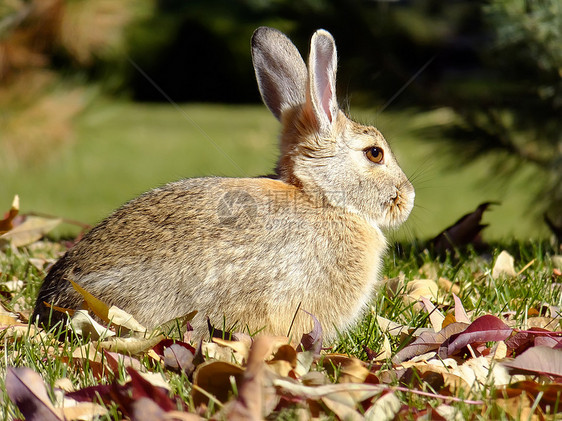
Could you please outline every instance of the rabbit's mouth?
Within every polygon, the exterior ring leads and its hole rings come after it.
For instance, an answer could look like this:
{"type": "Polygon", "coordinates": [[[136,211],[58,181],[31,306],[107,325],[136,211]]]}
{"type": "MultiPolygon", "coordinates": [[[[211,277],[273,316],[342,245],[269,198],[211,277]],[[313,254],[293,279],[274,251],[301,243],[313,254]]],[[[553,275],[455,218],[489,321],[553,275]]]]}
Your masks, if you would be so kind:
{"type": "Polygon", "coordinates": [[[415,193],[413,187],[409,186],[405,186],[396,189],[394,193],[385,204],[386,211],[384,215],[384,222],[387,227],[395,227],[403,223],[408,217],[413,207],[414,203],[415,193]]]}

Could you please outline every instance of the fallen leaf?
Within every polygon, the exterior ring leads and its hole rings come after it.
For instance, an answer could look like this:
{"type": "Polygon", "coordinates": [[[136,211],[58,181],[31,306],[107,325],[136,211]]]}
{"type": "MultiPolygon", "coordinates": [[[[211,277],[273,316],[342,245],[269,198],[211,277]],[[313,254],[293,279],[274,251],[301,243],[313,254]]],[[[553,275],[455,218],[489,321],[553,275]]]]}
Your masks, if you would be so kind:
{"type": "Polygon", "coordinates": [[[189,351],[195,356],[196,349],[188,343],[168,338],[164,338],[155,345],[153,347],[154,352],[163,358],[165,348],[169,347],[173,344],[176,344],[185,348],[189,351]]]}
{"type": "Polygon", "coordinates": [[[299,345],[296,350],[308,351],[312,351],[315,355],[319,355],[322,348],[323,331],[320,323],[314,315],[303,309],[300,309],[309,315],[313,320],[313,330],[309,333],[303,334],[299,345]]]}
{"type": "Polygon", "coordinates": [[[535,373],[554,376],[558,377],[562,377],[562,350],[541,346],[535,346],[530,348],[517,357],[512,361],[501,363],[506,367],[516,372],[531,373],[535,373]]]}
{"type": "Polygon", "coordinates": [[[396,353],[392,360],[393,363],[399,363],[413,357],[427,353],[427,352],[436,350],[450,337],[466,330],[468,325],[456,322],[448,325],[438,332],[427,331],[422,333],[415,341],[396,353]]]}
{"type": "Polygon", "coordinates": [[[468,316],[460,299],[455,293],[453,293],[453,297],[455,305],[455,320],[462,323],[467,323],[467,324],[471,323],[471,321],[468,316]]]}
{"type": "Polygon", "coordinates": [[[164,363],[166,368],[177,371],[185,373],[189,375],[196,369],[193,363],[194,355],[191,351],[177,344],[173,344],[169,347],[165,348],[164,353],[164,363]]]}
{"type": "Polygon", "coordinates": [[[406,304],[415,303],[414,307],[421,310],[421,306],[417,303],[419,302],[421,297],[437,300],[438,298],[438,287],[436,281],[429,279],[415,279],[408,282],[405,289],[404,293],[403,298],[406,304]]]}
{"type": "Polygon", "coordinates": [[[103,349],[114,352],[136,355],[146,352],[162,340],[163,336],[159,336],[151,338],[138,338],[134,337],[130,338],[122,338],[114,336],[104,341],[98,343],[98,346],[103,349]]]}
{"type": "Polygon", "coordinates": [[[26,367],[15,368],[13,367],[8,367],[5,382],[6,390],[10,399],[18,408],[24,416],[27,421],[63,421],[60,412],[53,406],[48,397],[44,382],[40,375],[26,367]]]}
{"type": "Polygon", "coordinates": [[[95,341],[104,339],[115,335],[115,333],[104,326],[100,325],[97,321],[92,318],[86,310],[76,310],[71,320],[70,324],[75,333],[84,338],[90,337],[90,339],[95,341]]]}
{"type": "Polygon", "coordinates": [[[301,377],[310,372],[310,370],[315,359],[315,357],[313,353],[309,351],[305,352],[301,352],[297,353],[297,364],[294,371],[297,375],[301,377]]]}
{"type": "Polygon", "coordinates": [[[71,284],[78,293],[82,296],[93,313],[105,322],[109,324],[110,320],[108,316],[109,312],[109,307],[105,303],[94,296],[82,287],[71,280],[69,280],[71,284]]]}
{"type": "Polygon", "coordinates": [[[434,238],[430,242],[433,246],[437,254],[444,254],[448,251],[452,252],[457,248],[472,244],[477,248],[482,246],[482,241],[480,235],[481,232],[487,225],[481,223],[482,216],[489,206],[498,203],[492,202],[486,202],[479,205],[476,210],[463,216],[452,225],[448,227],[434,238]]]}
{"type": "Polygon", "coordinates": [[[9,243],[14,247],[22,247],[31,244],[40,239],[59,225],[63,221],[60,219],[54,219],[35,216],[28,216],[24,222],[1,235],[0,236],[0,243],[9,243]]]}
{"type": "MultiPolygon", "coordinates": [[[[131,376],[132,392],[132,396],[133,400],[137,400],[143,397],[149,398],[165,411],[171,411],[177,409],[176,403],[174,402],[168,397],[167,390],[161,387],[153,385],[150,381],[146,380],[142,375],[131,367],[126,367],[127,373],[131,376]]],[[[161,379],[161,377],[158,372],[152,374],[158,374],[161,379]]]]}
{"type": "Polygon", "coordinates": [[[131,417],[132,421],[143,421],[147,420],[156,421],[198,421],[204,419],[194,414],[187,413],[174,410],[170,411],[165,411],[152,400],[148,398],[144,397],[136,401],[132,404],[131,417]]]}
{"type": "Polygon", "coordinates": [[[423,296],[420,299],[429,315],[430,322],[435,332],[441,331],[445,318],[441,312],[433,305],[430,300],[423,296]]]}
{"type": "Polygon", "coordinates": [[[389,421],[394,420],[400,409],[402,405],[399,399],[394,393],[390,392],[384,394],[376,400],[372,406],[365,412],[365,420],[382,421],[389,421]]]}
{"type": "Polygon", "coordinates": [[[141,362],[137,359],[130,356],[112,352],[103,349],[103,354],[105,357],[106,363],[113,372],[118,374],[120,367],[131,367],[138,371],[145,369],[141,362]]]}
{"type": "Polygon", "coordinates": [[[59,409],[64,419],[69,420],[93,421],[98,420],[109,413],[108,409],[96,403],[88,402],[79,402],[69,399],[64,399],[63,403],[63,407],[59,409]]]}
{"type": "Polygon", "coordinates": [[[438,281],[438,286],[445,291],[448,292],[458,295],[462,292],[459,285],[455,284],[449,280],[444,278],[439,278],[438,281]]]}
{"type": "Polygon", "coordinates": [[[283,379],[274,379],[273,384],[280,392],[294,396],[309,399],[318,400],[324,397],[330,397],[333,399],[339,400],[336,394],[340,397],[347,396],[351,396],[351,392],[355,392],[359,394],[356,402],[362,402],[380,393],[385,390],[386,386],[369,384],[345,383],[311,387],[300,384],[294,381],[283,379]]]}
{"type": "Polygon", "coordinates": [[[365,418],[357,411],[352,407],[333,399],[326,397],[322,397],[321,400],[340,420],[353,421],[361,421],[365,418]]]}
{"type": "Polygon", "coordinates": [[[222,361],[209,361],[197,366],[193,376],[192,398],[196,408],[202,404],[208,405],[209,397],[207,394],[214,396],[220,402],[226,402],[232,392],[232,388],[231,377],[238,388],[245,370],[238,365],[222,361]],[[203,393],[200,389],[208,393],[203,393]]]}
{"type": "Polygon", "coordinates": [[[275,394],[271,385],[267,382],[264,374],[265,358],[271,354],[274,344],[272,338],[261,336],[256,339],[251,348],[247,366],[242,378],[238,395],[234,402],[228,408],[226,415],[227,419],[232,420],[261,420],[271,412],[277,403],[277,399],[271,399],[275,394]],[[266,408],[265,402],[269,403],[266,408]]]}
{"type": "Polygon", "coordinates": [[[14,197],[11,207],[4,219],[0,221],[0,235],[6,233],[4,232],[10,231],[13,227],[13,222],[14,218],[18,215],[19,211],[19,196],[16,194],[14,197]]]}
{"type": "Polygon", "coordinates": [[[497,317],[490,315],[485,315],[478,318],[468,326],[465,330],[450,337],[439,347],[438,354],[442,359],[454,354],[469,344],[493,341],[502,341],[508,338],[512,334],[513,330],[497,317]]]}
{"type": "MultiPolygon", "coordinates": [[[[227,340],[220,338],[212,338],[213,342],[221,346],[230,348],[236,353],[241,356],[242,362],[247,361],[249,356],[251,346],[251,342],[241,341],[235,341],[227,340]]],[[[238,360],[240,358],[235,358],[238,360]]]]}
{"type": "Polygon", "coordinates": [[[507,251],[503,250],[498,256],[493,267],[492,272],[492,279],[498,279],[502,276],[511,277],[517,276],[514,266],[514,259],[507,251]]]}
{"type": "Polygon", "coordinates": [[[114,325],[124,328],[128,331],[132,331],[138,333],[145,334],[147,331],[147,329],[139,323],[133,316],[121,309],[115,306],[111,306],[108,311],[107,316],[111,323],[114,325]]]}

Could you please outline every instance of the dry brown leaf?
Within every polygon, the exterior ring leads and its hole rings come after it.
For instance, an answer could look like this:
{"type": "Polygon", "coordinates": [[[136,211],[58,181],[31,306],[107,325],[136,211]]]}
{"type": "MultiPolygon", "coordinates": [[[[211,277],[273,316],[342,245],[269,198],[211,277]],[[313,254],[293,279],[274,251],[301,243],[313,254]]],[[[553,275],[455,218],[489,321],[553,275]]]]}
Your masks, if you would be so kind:
{"type": "Polygon", "coordinates": [[[403,295],[403,299],[406,304],[413,304],[416,310],[421,311],[422,307],[419,302],[421,297],[423,297],[437,301],[438,297],[438,287],[436,281],[429,279],[415,279],[408,282],[406,286],[405,291],[403,295]]]}
{"type": "Polygon", "coordinates": [[[453,295],[455,306],[455,320],[459,322],[470,324],[471,322],[470,318],[468,316],[460,299],[457,295],[458,294],[453,293],[453,295]]]}
{"type": "Polygon", "coordinates": [[[389,421],[394,420],[396,415],[399,411],[402,405],[400,401],[397,396],[393,393],[387,393],[377,399],[374,403],[365,413],[365,419],[375,421],[389,421]]]}
{"type": "Polygon", "coordinates": [[[209,399],[208,394],[214,396],[220,402],[226,402],[232,392],[232,387],[231,378],[239,388],[244,373],[244,369],[238,365],[222,361],[208,361],[196,367],[193,377],[192,399],[196,407],[202,404],[208,405],[209,399]],[[204,390],[207,394],[203,393],[204,390]]]}
{"type": "Polygon", "coordinates": [[[115,332],[111,331],[107,327],[103,326],[93,319],[86,310],[76,310],[71,320],[70,324],[75,333],[85,338],[89,336],[91,340],[95,341],[104,339],[115,335],[115,332]]]}
{"type": "Polygon", "coordinates": [[[392,355],[392,351],[391,347],[390,342],[387,335],[383,334],[383,339],[382,350],[371,360],[374,361],[384,361],[391,358],[392,355]]]}
{"type": "Polygon", "coordinates": [[[365,366],[364,362],[354,357],[350,357],[348,360],[343,362],[340,367],[340,372],[339,383],[363,383],[370,372],[365,366]]]}
{"type": "Polygon", "coordinates": [[[493,267],[492,272],[492,279],[498,279],[502,276],[511,277],[517,276],[514,266],[514,259],[507,251],[503,250],[498,256],[493,267]]]}
{"type": "Polygon", "coordinates": [[[60,389],[65,392],[72,392],[75,390],[73,385],[70,379],[69,379],[65,377],[64,378],[60,378],[55,381],[54,386],[56,388],[60,389]]]}
{"type": "Polygon", "coordinates": [[[284,393],[297,397],[315,400],[318,400],[324,397],[328,397],[350,406],[349,402],[362,402],[382,392],[387,387],[382,385],[347,383],[342,383],[311,387],[300,384],[298,382],[285,379],[274,379],[272,384],[284,393]]]}
{"type": "Polygon", "coordinates": [[[361,421],[365,418],[357,411],[352,407],[333,399],[326,397],[320,398],[324,404],[341,420],[352,421],[361,421]]]}
{"type": "Polygon", "coordinates": [[[19,324],[22,325],[22,323],[18,320],[17,316],[13,315],[0,314],[0,328],[10,326],[15,326],[19,324]]]}
{"type": "Polygon", "coordinates": [[[33,216],[28,216],[22,224],[18,225],[0,236],[0,245],[3,243],[8,243],[15,247],[22,247],[35,242],[51,231],[61,223],[63,219],[56,219],[33,216]]]}
{"type": "Polygon", "coordinates": [[[533,403],[525,392],[519,395],[504,399],[496,399],[494,402],[515,420],[537,421],[541,421],[545,419],[539,406],[537,407],[533,413],[532,408],[533,403]]]}
{"type": "Polygon", "coordinates": [[[495,346],[495,349],[493,353],[492,358],[495,360],[502,360],[506,358],[507,354],[507,346],[505,342],[503,341],[498,341],[495,346]]]}
{"type": "Polygon", "coordinates": [[[305,352],[299,352],[297,355],[297,365],[294,370],[295,374],[298,376],[303,376],[308,373],[309,373],[315,358],[314,354],[310,351],[305,352]]]}
{"type": "Polygon", "coordinates": [[[128,338],[112,337],[98,344],[100,348],[113,352],[134,355],[143,354],[160,342],[165,337],[161,335],[150,338],[128,338]]]}
{"type": "Polygon", "coordinates": [[[62,406],[59,408],[62,414],[67,420],[85,421],[92,421],[97,420],[108,414],[108,409],[101,405],[91,402],[79,402],[69,399],[64,399],[62,406]]]}
{"type": "Polygon", "coordinates": [[[115,325],[137,333],[145,334],[148,330],[138,322],[133,316],[121,309],[115,306],[111,306],[108,311],[108,319],[115,325]]]}
{"type": "Polygon", "coordinates": [[[273,349],[273,339],[265,336],[257,337],[251,348],[246,370],[243,374],[238,396],[234,402],[230,405],[226,414],[229,420],[253,420],[257,421],[261,420],[271,412],[275,405],[270,404],[278,401],[270,398],[277,396],[264,375],[265,358],[270,356],[273,349]],[[270,402],[267,409],[265,407],[265,402],[270,402]]]}
{"type": "Polygon", "coordinates": [[[235,351],[230,347],[224,347],[216,343],[201,342],[202,351],[203,355],[206,355],[209,359],[213,359],[228,362],[233,362],[242,365],[246,359],[244,355],[239,353],[235,351]]]}
{"type": "MultiPolygon", "coordinates": [[[[236,352],[238,355],[242,357],[242,363],[248,360],[250,351],[251,343],[244,341],[233,341],[227,340],[220,338],[212,337],[213,342],[223,347],[229,348],[236,352]]],[[[237,357],[236,360],[240,360],[237,357]]]]}
{"type": "Polygon", "coordinates": [[[3,282],[3,284],[2,284],[7,291],[13,293],[20,291],[24,288],[24,282],[14,277],[12,280],[3,282]]]}
{"type": "Polygon", "coordinates": [[[429,328],[416,328],[406,325],[402,325],[385,318],[377,315],[372,308],[371,311],[376,317],[381,330],[382,331],[389,334],[394,337],[399,336],[403,340],[410,336],[415,337],[419,336],[424,332],[433,332],[433,329],[429,328]]]}
{"type": "Polygon", "coordinates": [[[561,323],[561,319],[557,317],[558,318],[546,317],[530,317],[526,319],[524,324],[523,329],[527,329],[538,328],[545,329],[551,331],[556,331],[560,329],[561,323]]]}
{"type": "Polygon", "coordinates": [[[444,291],[458,295],[460,294],[461,290],[459,285],[455,284],[449,280],[445,278],[439,278],[438,280],[438,284],[439,288],[443,289],[444,291]]]}
{"type": "Polygon", "coordinates": [[[430,322],[435,332],[439,332],[442,329],[445,318],[441,312],[436,308],[430,300],[422,296],[420,299],[424,306],[426,311],[429,313],[430,322]]]}
{"type": "Polygon", "coordinates": [[[442,359],[433,359],[428,361],[412,363],[412,362],[403,363],[402,366],[406,368],[415,368],[421,375],[430,372],[437,373],[443,376],[444,386],[448,387],[451,391],[455,392],[462,389],[467,392],[470,390],[471,386],[467,381],[454,371],[458,369],[458,366],[454,360],[450,359],[440,360],[442,359]]]}
{"type": "Polygon", "coordinates": [[[6,217],[2,220],[0,220],[0,235],[13,229],[13,222],[14,218],[18,215],[19,211],[19,196],[16,194],[14,197],[11,207],[6,217]]]}

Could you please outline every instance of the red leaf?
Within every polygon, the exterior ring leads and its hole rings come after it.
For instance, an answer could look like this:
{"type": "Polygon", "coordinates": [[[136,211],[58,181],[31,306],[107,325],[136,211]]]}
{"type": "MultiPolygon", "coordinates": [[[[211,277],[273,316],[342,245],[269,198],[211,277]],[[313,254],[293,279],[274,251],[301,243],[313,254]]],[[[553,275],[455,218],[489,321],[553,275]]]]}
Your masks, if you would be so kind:
{"type": "Polygon", "coordinates": [[[498,318],[491,315],[485,315],[478,318],[461,333],[451,336],[448,340],[443,343],[439,349],[439,357],[446,358],[454,354],[469,344],[493,341],[500,341],[504,340],[510,336],[513,330],[498,318]]]}
{"type": "Polygon", "coordinates": [[[48,397],[44,382],[40,375],[26,367],[16,368],[8,367],[5,382],[7,392],[10,399],[19,409],[27,421],[62,421],[56,412],[48,397]]]}
{"type": "Polygon", "coordinates": [[[534,345],[535,336],[529,332],[521,331],[516,333],[505,341],[508,351],[508,355],[513,356],[513,354],[518,355],[522,353],[530,347],[534,345]]]}
{"type": "Polygon", "coordinates": [[[312,317],[314,324],[313,330],[309,333],[303,335],[299,345],[296,349],[306,351],[312,351],[315,355],[319,355],[322,348],[323,332],[321,325],[317,318],[314,315],[303,309],[300,309],[312,317]]]}
{"type": "Polygon", "coordinates": [[[178,344],[173,344],[169,348],[164,349],[164,361],[166,368],[174,370],[181,372],[182,371],[189,375],[192,374],[195,369],[195,365],[193,363],[194,358],[194,354],[189,350],[182,346],[178,344]]]}
{"type": "Polygon", "coordinates": [[[161,341],[153,347],[154,352],[160,356],[164,358],[164,349],[172,346],[172,344],[176,344],[180,346],[185,348],[193,354],[196,355],[196,349],[188,343],[172,339],[166,338],[161,341]]]}
{"type": "Polygon", "coordinates": [[[539,336],[537,337],[536,337],[534,342],[535,346],[544,346],[555,349],[562,349],[562,338],[557,337],[557,338],[549,336],[539,336]]]}
{"type": "Polygon", "coordinates": [[[449,338],[463,331],[467,328],[467,324],[455,322],[448,325],[440,331],[438,333],[427,331],[422,332],[416,340],[401,350],[393,357],[392,362],[394,363],[398,363],[437,349],[449,338]]]}
{"type": "Polygon", "coordinates": [[[131,376],[132,390],[132,396],[134,401],[144,397],[148,398],[154,401],[166,412],[176,409],[176,405],[168,396],[167,392],[163,389],[153,385],[142,377],[137,371],[130,367],[126,367],[127,372],[131,376]]]}
{"type": "Polygon", "coordinates": [[[79,402],[93,402],[99,399],[104,403],[108,404],[112,402],[111,395],[112,388],[115,387],[112,385],[98,385],[86,387],[76,391],[66,393],[67,397],[79,402]]]}
{"type": "Polygon", "coordinates": [[[512,361],[503,363],[503,365],[518,372],[544,374],[558,377],[562,377],[562,350],[549,348],[542,346],[536,346],[529,349],[512,361]]]}

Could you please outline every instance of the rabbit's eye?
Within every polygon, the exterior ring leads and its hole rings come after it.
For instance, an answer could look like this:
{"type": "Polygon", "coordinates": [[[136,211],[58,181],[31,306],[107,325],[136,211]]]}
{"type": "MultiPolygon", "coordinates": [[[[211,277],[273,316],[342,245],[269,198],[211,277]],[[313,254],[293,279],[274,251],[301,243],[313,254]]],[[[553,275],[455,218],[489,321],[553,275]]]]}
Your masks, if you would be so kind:
{"type": "Polygon", "coordinates": [[[367,149],[366,148],[365,153],[368,159],[372,162],[378,164],[382,164],[384,161],[384,150],[378,147],[371,147],[367,149]]]}

